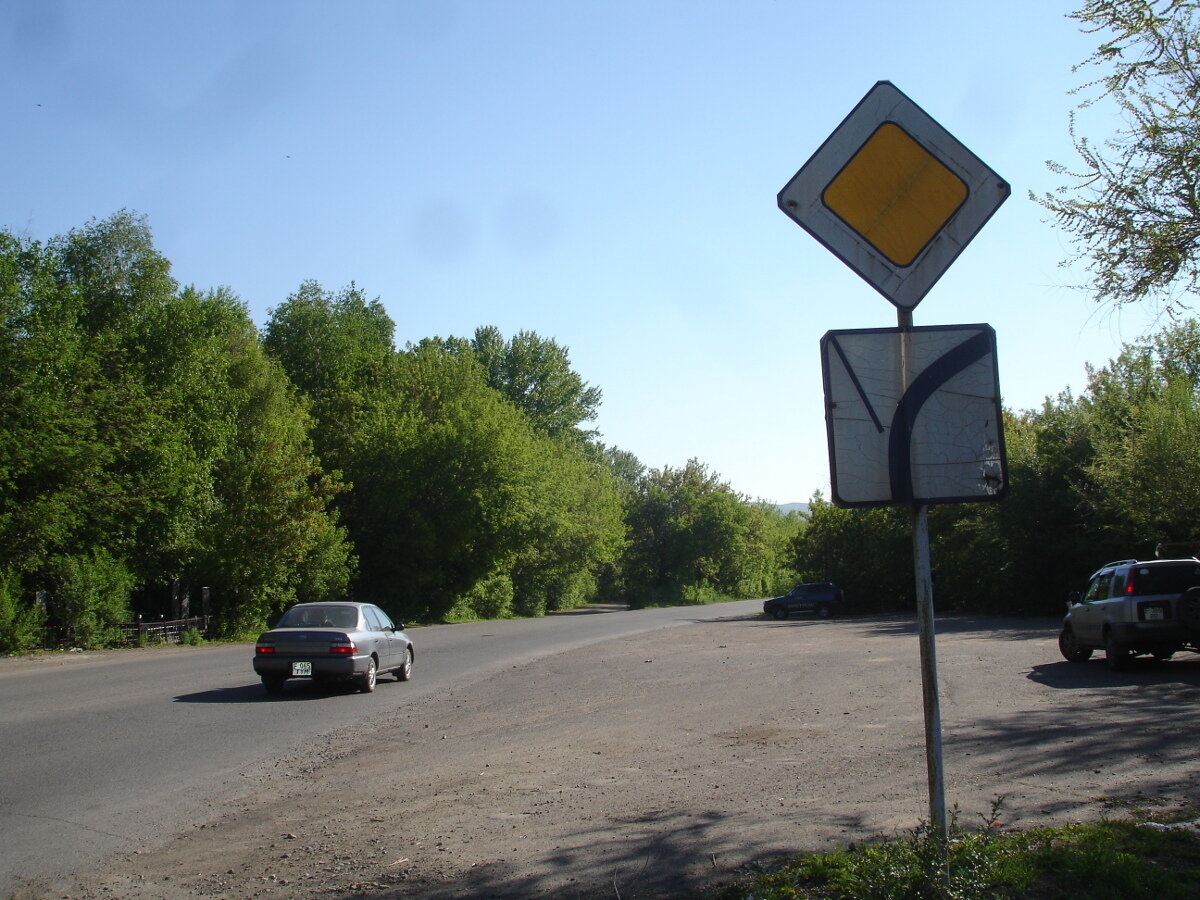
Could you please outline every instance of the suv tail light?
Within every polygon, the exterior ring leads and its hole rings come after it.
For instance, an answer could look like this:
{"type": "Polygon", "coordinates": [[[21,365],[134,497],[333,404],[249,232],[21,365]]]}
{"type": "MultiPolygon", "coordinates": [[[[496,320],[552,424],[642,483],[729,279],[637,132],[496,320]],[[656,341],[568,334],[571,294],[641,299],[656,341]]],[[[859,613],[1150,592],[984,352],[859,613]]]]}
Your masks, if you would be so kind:
{"type": "Polygon", "coordinates": [[[1125,593],[1128,597],[1136,594],[1136,588],[1135,584],[1136,576],[1136,570],[1131,568],[1127,573],[1127,579],[1125,587],[1125,593]]]}

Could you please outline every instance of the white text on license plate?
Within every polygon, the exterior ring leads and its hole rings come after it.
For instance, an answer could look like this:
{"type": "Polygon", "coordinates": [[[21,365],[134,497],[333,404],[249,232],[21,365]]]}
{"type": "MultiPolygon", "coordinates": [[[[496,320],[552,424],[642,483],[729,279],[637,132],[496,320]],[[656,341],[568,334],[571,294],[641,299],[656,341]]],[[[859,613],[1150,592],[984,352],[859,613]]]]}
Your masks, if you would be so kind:
{"type": "Polygon", "coordinates": [[[291,665],[291,674],[294,676],[312,676],[312,662],[293,662],[291,665]]]}

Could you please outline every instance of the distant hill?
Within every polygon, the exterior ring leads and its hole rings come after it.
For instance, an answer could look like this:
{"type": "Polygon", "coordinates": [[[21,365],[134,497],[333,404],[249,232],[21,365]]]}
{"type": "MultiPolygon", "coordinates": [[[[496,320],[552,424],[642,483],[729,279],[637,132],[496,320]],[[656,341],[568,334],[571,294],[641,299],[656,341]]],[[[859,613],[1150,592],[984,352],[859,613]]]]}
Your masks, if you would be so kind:
{"type": "Polygon", "coordinates": [[[794,512],[808,513],[810,509],[809,503],[788,503],[786,504],[777,504],[777,508],[785,515],[794,512]]]}

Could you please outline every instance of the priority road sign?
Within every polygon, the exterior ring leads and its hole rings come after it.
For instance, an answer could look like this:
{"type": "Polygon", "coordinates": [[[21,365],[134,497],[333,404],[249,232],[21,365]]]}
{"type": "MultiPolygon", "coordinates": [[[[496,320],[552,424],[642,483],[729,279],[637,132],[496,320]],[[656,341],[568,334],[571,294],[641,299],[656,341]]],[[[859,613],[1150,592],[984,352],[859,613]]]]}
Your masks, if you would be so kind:
{"type": "Polygon", "coordinates": [[[779,193],[778,206],[897,307],[906,311],[915,307],[1009,195],[1010,186],[889,81],[879,81],[779,193]]]}

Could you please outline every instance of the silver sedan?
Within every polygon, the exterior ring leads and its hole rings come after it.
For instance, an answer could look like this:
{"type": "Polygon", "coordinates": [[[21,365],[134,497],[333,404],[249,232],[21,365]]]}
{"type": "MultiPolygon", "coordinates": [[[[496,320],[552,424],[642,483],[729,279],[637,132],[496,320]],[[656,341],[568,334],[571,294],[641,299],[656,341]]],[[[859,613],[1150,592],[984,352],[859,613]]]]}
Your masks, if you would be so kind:
{"type": "Polygon", "coordinates": [[[374,691],[378,674],[391,673],[401,682],[410,679],[415,656],[414,648],[402,625],[396,626],[383,610],[373,604],[348,602],[296,604],[286,611],[274,628],[262,634],[257,640],[253,665],[268,694],[278,694],[288,678],[304,678],[319,682],[350,681],[362,692],[374,691]]]}

